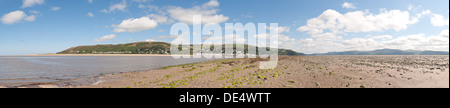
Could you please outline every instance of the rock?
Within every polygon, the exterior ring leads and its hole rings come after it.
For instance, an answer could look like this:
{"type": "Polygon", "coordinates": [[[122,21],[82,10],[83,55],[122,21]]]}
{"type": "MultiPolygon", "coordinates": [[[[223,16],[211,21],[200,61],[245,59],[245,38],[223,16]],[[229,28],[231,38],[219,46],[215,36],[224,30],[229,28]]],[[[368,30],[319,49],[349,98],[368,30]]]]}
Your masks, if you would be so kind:
{"type": "Polygon", "coordinates": [[[349,83],[348,83],[344,86],[349,87],[352,85],[349,83]]]}
{"type": "Polygon", "coordinates": [[[316,86],[320,86],[321,85],[317,82],[315,82],[316,86]]]}
{"type": "Polygon", "coordinates": [[[366,86],[365,85],[361,85],[360,88],[366,88],[366,86]]]}

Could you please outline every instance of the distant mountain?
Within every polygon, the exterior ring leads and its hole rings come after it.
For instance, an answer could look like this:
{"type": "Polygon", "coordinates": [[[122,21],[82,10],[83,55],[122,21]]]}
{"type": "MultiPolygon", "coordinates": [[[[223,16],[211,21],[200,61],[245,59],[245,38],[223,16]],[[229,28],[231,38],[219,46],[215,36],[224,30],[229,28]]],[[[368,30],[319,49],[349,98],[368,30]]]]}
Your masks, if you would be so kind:
{"type": "MultiPolygon", "coordinates": [[[[171,44],[163,42],[136,42],[134,43],[121,44],[113,45],[101,45],[81,46],[73,47],[63,51],[56,53],[59,54],[170,54],[170,48],[171,44]]],[[[279,49],[279,55],[289,55],[293,56],[304,55],[306,54],[296,52],[292,50],[286,49],[279,49]]],[[[247,53],[248,45],[245,44],[243,49],[246,51],[243,53],[247,53]]],[[[194,45],[191,45],[191,50],[193,50],[192,47],[194,45]]],[[[224,49],[224,44],[223,47],[224,49]]]]}
{"type": "Polygon", "coordinates": [[[310,54],[313,55],[449,55],[449,52],[443,51],[425,51],[409,50],[403,51],[405,50],[389,49],[379,49],[381,50],[367,51],[351,51],[337,52],[333,52],[318,54],[310,54]]]}

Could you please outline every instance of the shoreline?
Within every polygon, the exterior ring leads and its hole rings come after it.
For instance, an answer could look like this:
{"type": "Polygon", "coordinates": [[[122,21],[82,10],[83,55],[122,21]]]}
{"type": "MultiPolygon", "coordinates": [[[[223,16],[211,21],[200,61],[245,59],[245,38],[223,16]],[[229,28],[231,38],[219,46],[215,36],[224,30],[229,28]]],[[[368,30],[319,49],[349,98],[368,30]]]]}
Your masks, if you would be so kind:
{"type": "MultiPolygon", "coordinates": [[[[59,81],[45,82],[33,82],[21,84],[11,85],[1,85],[0,88],[77,88],[85,86],[96,85],[103,82],[108,82],[104,80],[101,80],[105,77],[106,77],[117,74],[137,73],[146,72],[157,70],[168,67],[180,66],[178,65],[169,65],[171,66],[159,67],[154,69],[146,70],[133,71],[125,72],[113,73],[107,74],[103,74],[87,77],[82,77],[70,79],[63,80],[59,81]],[[77,81],[77,80],[81,80],[82,81],[77,81]]],[[[208,61],[192,62],[194,63],[180,64],[181,65],[189,65],[206,62],[211,61],[216,61],[214,60],[206,60],[208,61]]],[[[72,54],[68,55],[64,55],[67,56],[72,56],[72,54]]],[[[144,55],[147,56],[152,56],[150,55],[144,55]]],[[[98,56],[102,56],[104,55],[100,55],[98,56]]],[[[120,56],[122,55],[117,55],[120,56]]],[[[165,55],[160,55],[163,56],[165,55]]]]}
{"type": "Polygon", "coordinates": [[[26,56],[172,56],[168,54],[30,54],[28,55],[23,55],[26,56]]]}
{"type": "Polygon", "coordinates": [[[268,59],[255,59],[227,59],[203,61],[185,64],[162,67],[150,70],[136,71],[99,75],[91,77],[86,77],[83,79],[96,78],[92,81],[81,85],[75,85],[59,86],[58,83],[40,83],[30,84],[14,87],[23,88],[448,88],[449,73],[448,56],[350,56],[280,56],[278,66],[274,69],[264,70],[258,69],[260,62],[268,59]],[[438,60],[433,63],[426,61],[431,59],[438,60]],[[417,59],[412,61],[405,61],[402,59],[417,59]]]}
{"type": "Polygon", "coordinates": [[[259,69],[259,62],[268,60],[266,59],[233,59],[217,60],[164,67],[153,70],[107,75],[101,77],[102,82],[94,84],[72,87],[69,88],[449,88],[449,75],[448,56],[423,56],[423,58],[414,56],[375,56],[376,60],[371,62],[372,56],[280,56],[279,59],[279,64],[277,68],[273,69],[263,70],[259,69]],[[427,62],[423,63],[431,58],[440,60],[437,65],[427,62]],[[417,59],[416,63],[411,63],[402,59],[417,59]],[[417,66],[414,64],[422,64],[417,66]]]}

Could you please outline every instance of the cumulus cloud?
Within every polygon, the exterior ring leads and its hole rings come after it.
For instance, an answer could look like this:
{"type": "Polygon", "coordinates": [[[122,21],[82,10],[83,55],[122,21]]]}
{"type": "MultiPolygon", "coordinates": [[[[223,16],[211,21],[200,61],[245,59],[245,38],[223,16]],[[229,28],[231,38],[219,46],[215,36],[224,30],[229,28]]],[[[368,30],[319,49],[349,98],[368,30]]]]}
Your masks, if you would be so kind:
{"type": "Polygon", "coordinates": [[[310,37],[303,39],[295,39],[288,37],[285,39],[280,38],[280,47],[289,48],[301,52],[309,54],[318,53],[323,53],[339,51],[354,51],[352,50],[366,51],[389,48],[387,49],[414,50],[423,50],[444,51],[448,51],[449,47],[449,42],[448,29],[442,31],[436,35],[416,34],[395,37],[391,35],[385,35],[371,36],[364,38],[352,38],[348,39],[341,37],[350,34],[358,34],[380,32],[384,32],[390,30],[397,32],[399,31],[408,29],[411,25],[417,23],[420,18],[426,15],[433,15],[432,22],[436,26],[443,26],[448,25],[448,19],[446,19],[442,16],[433,14],[430,10],[424,10],[412,13],[408,11],[394,10],[387,10],[383,9],[377,14],[371,13],[368,11],[356,11],[343,14],[330,9],[325,11],[320,16],[308,20],[306,25],[300,27],[296,30],[309,34],[310,37]]]}
{"type": "Polygon", "coordinates": [[[395,38],[389,35],[384,35],[376,36],[369,38],[359,38],[343,39],[340,41],[336,41],[324,40],[320,38],[295,39],[288,37],[283,37],[280,34],[280,47],[293,49],[294,50],[308,54],[319,53],[323,53],[341,51],[352,51],[356,50],[361,51],[368,51],[382,49],[389,49],[412,50],[421,50],[444,51],[449,51],[449,42],[448,29],[442,31],[439,35],[412,34],[411,35],[399,36],[395,38]]]}
{"type": "Polygon", "coordinates": [[[156,22],[160,23],[169,24],[173,22],[172,20],[168,19],[168,17],[163,15],[154,14],[150,14],[146,16],[148,17],[155,20],[156,22]]]}
{"type": "Polygon", "coordinates": [[[356,9],[356,6],[353,5],[353,3],[345,2],[342,4],[342,8],[352,9],[356,9]]]}
{"type": "Polygon", "coordinates": [[[431,21],[432,25],[437,26],[448,26],[449,24],[449,18],[445,19],[444,16],[437,14],[433,14],[432,18],[431,16],[431,21]]]}
{"type": "Polygon", "coordinates": [[[105,36],[92,40],[95,42],[103,42],[111,40],[117,37],[115,34],[111,34],[109,35],[105,35],[105,36]]]}
{"type": "Polygon", "coordinates": [[[450,38],[449,37],[449,30],[447,29],[448,30],[443,30],[440,34],[439,36],[444,37],[450,38]]]}
{"type": "Polygon", "coordinates": [[[31,15],[26,17],[23,19],[26,21],[32,22],[35,21],[36,17],[35,15],[31,15]]]}
{"type": "Polygon", "coordinates": [[[379,14],[375,15],[369,12],[359,11],[349,12],[345,14],[342,14],[334,10],[329,9],[322,13],[319,17],[310,19],[307,21],[307,25],[301,27],[297,29],[298,31],[307,32],[310,34],[318,34],[322,33],[326,30],[329,30],[334,33],[345,32],[359,33],[362,32],[373,32],[377,31],[378,32],[386,30],[393,30],[398,31],[407,29],[409,25],[414,24],[418,22],[418,18],[412,18],[408,11],[392,10],[388,11],[383,9],[379,14]]]}
{"type": "Polygon", "coordinates": [[[22,11],[18,10],[16,11],[14,11],[6,14],[1,17],[1,19],[0,19],[3,24],[7,24],[9,25],[17,23],[22,21],[23,20],[31,22],[35,21],[36,16],[34,15],[29,15],[31,16],[26,15],[26,13],[22,11]]]}
{"type": "Polygon", "coordinates": [[[22,4],[21,8],[33,7],[31,6],[37,5],[41,5],[45,3],[45,0],[23,0],[23,6],[22,4]]]}
{"type": "Polygon", "coordinates": [[[110,9],[105,9],[101,10],[101,12],[108,13],[116,11],[126,11],[127,5],[127,4],[126,0],[124,0],[120,3],[111,5],[109,8],[110,9]]]}
{"type": "Polygon", "coordinates": [[[113,25],[111,26],[115,27],[114,32],[137,32],[156,28],[158,25],[158,21],[154,20],[152,20],[148,17],[142,17],[140,18],[135,18],[127,19],[122,21],[121,24],[117,25],[113,25]]]}
{"type": "Polygon", "coordinates": [[[402,36],[392,40],[379,42],[384,48],[398,49],[405,50],[424,50],[443,51],[448,51],[449,47],[449,39],[448,37],[438,36],[427,36],[424,34],[414,34],[412,35],[402,36]]]}
{"type": "Polygon", "coordinates": [[[168,10],[170,17],[181,22],[189,24],[193,24],[193,16],[196,15],[202,15],[202,21],[200,21],[204,24],[213,23],[219,24],[217,23],[222,23],[230,19],[228,17],[221,14],[217,14],[218,10],[219,9],[215,9],[221,4],[216,0],[212,0],[200,6],[195,6],[191,8],[187,8],[187,9],[180,7],[170,7],[168,10]]]}

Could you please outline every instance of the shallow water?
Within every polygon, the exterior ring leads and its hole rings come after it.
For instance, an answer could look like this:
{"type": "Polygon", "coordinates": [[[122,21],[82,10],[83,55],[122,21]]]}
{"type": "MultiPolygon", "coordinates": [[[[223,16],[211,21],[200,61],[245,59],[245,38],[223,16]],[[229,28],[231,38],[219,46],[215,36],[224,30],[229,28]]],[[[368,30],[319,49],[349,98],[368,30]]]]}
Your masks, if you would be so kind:
{"type": "Polygon", "coordinates": [[[73,84],[75,83],[88,82],[93,79],[88,77],[94,77],[103,74],[108,74],[124,72],[128,72],[150,70],[166,66],[184,64],[205,61],[209,59],[175,59],[169,56],[151,56],[125,57],[121,56],[101,57],[97,56],[93,57],[81,56],[80,57],[73,56],[69,57],[0,57],[0,86],[15,86],[28,84],[45,83],[53,83],[57,82],[61,84],[69,82],[73,84]],[[79,82],[72,82],[77,81],[79,82]]]}

